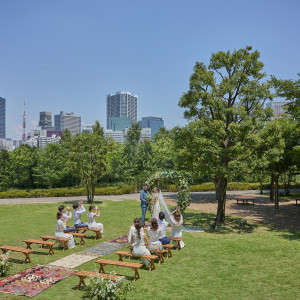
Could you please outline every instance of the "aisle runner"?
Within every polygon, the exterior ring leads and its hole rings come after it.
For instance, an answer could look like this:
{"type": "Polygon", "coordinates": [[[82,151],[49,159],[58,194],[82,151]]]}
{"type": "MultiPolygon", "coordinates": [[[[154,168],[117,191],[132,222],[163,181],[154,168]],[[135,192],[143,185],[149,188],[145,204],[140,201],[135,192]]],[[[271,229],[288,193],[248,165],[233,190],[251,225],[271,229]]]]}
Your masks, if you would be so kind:
{"type": "Polygon", "coordinates": [[[122,245],[126,244],[129,244],[128,241],[128,234],[124,234],[111,240],[106,243],[111,243],[124,244],[122,245]]]}
{"type": "Polygon", "coordinates": [[[120,244],[104,242],[93,247],[87,249],[80,252],[78,253],[98,256],[104,256],[116,251],[117,250],[125,246],[121,244],[120,244]]]}
{"type": "Polygon", "coordinates": [[[57,266],[71,269],[81,265],[87,262],[97,258],[99,256],[91,255],[83,255],[79,253],[75,253],[62,258],[58,260],[48,264],[48,265],[53,266],[57,266]]]}
{"type": "Polygon", "coordinates": [[[0,281],[0,292],[8,293],[12,294],[30,296],[28,297],[33,297],[37,295],[54,284],[72,275],[78,271],[70,270],[58,267],[50,266],[45,266],[37,265],[33,267],[21,272],[17,274],[6,278],[0,281]]]}

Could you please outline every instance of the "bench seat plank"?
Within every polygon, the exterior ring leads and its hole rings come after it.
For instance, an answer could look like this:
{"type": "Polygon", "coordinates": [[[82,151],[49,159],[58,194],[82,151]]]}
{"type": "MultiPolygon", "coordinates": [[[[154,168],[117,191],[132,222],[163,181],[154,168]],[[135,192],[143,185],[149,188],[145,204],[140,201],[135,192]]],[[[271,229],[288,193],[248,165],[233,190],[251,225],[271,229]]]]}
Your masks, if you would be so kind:
{"type": "Polygon", "coordinates": [[[27,249],[31,249],[31,244],[39,244],[43,246],[44,245],[45,245],[49,248],[49,252],[48,255],[52,254],[51,253],[55,254],[54,250],[53,249],[53,245],[55,245],[55,242],[44,241],[29,239],[25,240],[23,240],[27,245],[27,249]]]}
{"type": "Polygon", "coordinates": [[[8,251],[19,252],[24,254],[25,256],[24,265],[27,261],[32,262],[29,256],[32,251],[31,249],[27,249],[18,247],[3,245],[5,246],[0,246],[0,250],[1,249],[3,254],[4,254],[8,251]]]}
{"type": "Polygon", "coordinates": [[[71,239],[65,238],[58,238],[54,236],[41,236],[40,238],[44,239],[42,240],[45,241],[50,240],[48,239],[59,241],[57,242],[62,242],[64,245],[63,252],[65,249],[69,249],[68,245],[68,241],[71,239]]]}

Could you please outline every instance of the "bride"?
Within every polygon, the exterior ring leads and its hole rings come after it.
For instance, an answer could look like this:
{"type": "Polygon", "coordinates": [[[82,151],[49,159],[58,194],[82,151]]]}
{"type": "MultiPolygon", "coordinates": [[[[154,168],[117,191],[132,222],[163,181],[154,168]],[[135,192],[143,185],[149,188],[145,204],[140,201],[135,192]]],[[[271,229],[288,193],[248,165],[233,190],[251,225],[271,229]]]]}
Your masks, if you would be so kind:
{"type": "Polygon", "coordinates": [[[166,220],[170,225],[171,223],[170,215],[170,211],[167,206],[167,205],[164,200],[163,196],[159,188],[157,187],[155,187],[153,191],[153,199],[155,203],[153,207],[152,219],[154,218],[158,220],[159,218],[159,213],[164,211],[166,220]]]}

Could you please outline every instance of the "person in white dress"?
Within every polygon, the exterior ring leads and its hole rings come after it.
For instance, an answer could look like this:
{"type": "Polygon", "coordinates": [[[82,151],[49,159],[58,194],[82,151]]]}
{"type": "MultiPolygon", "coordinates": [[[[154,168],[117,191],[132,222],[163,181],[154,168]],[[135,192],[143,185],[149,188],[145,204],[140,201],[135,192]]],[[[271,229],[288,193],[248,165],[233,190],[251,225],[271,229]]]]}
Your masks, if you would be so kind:
{"type": "Polygon", "coordinates": [[[154,203],[152,215],[152,219],[157,219],[159,218],[159,214],[161,210],[160,199],[159,195],[160,191],[158,187],[155,187],[153,190],[153,198],[152,200],[154,203]]]}
{"type": "MultiPolygon", "coordinates": [[[[171,237],[175,237],[180,238],[182,237],[182,228],[183,220],[182,215],[180,212],[180,208],[179,206],[170,214],[170,218],[172,227],[171,237]]],[[[180,246],[182,249],[185,245],[183,241],[180,241],[180,246]]],[[[172,241],[173,244],[177,246],[177,242],[176,241],[172,241]]]]}
{"type": "MultiPolygon", "coordinates": [[[[62,221],[67,221],[72,218],[71,206],[69,204],[67,207],[67,213],[65,213],[65,207],[64,205],[60,205],[57,210],[63,214],[62,221]]],[[[65,233],[74,232],[74,233],[76,232],[76,228],[75,227],[71,227],[66,225],[66,230],[64,230],[65,233]]]]}
{"type": "MultiPolygon", "coordinates": [[[[64,221],[62,220],[63,216],[63,213],[59,212],[57,214],[56,228],[55,237],[60,238],[68,238],[69,240],[67,244],[70,249],[75,247],[75,244],[74,239],[72,235],[64,232],[65,229],[66,231],[66,220],[64,221]]],[[[60,244],[61,246],[63,245],[61,244],[60,244]]]]}
{"type": "Polygon", "coordinates": [[[87,213],[88,219],[88,229],[99,229],[101,230],[101,234],[103,234],[103,224],[101,223],[96,223],[95,219],[99,217],[100,217],[100,208],[97,207],[99,206],[90,205],[88,215],[87,213]]]}
{"type": "MultiPolygon", "coordinates": [[[[147,244],[148,242],[147,238],[145,234],[141,229],[142,227],[141,223],[137,223],[135,226],[135,230],[132,235],[131,239],[131,243],[133,247],[132,252],[133,255],[136,256],[150,255],[150,251],[146,248],[145,243],[147,244]]],[[[142,258],[142,263],[147,266],[149,265],[150,261],[144,258],[142,258]]]]}
{"type": "Polygon", "coordinates": [[[160,229],[159,228],[157,219],[153,218],[151,221],[151,227],[149,231],[148,229],[148,233],[150,237],[150,241],[148,247],[149,250],[152,251],[163,250],[162,244],[160,240],[158,239],[161,237],[162,233],[160,229]]]}
{"type": "MultiPolygon", "coordinates": [[[[128,236],[128,243],[131,244],[131,239],[133,234],[136,230],[135,226],[137,223],[141,223],[140,219],[139,218],[135,218],[133,221],[133,225],[131,226],[130,227],[129,233],[128,236]]],[[[143,230],[143,229],[144,228],[140,229],[143,230]]]]}

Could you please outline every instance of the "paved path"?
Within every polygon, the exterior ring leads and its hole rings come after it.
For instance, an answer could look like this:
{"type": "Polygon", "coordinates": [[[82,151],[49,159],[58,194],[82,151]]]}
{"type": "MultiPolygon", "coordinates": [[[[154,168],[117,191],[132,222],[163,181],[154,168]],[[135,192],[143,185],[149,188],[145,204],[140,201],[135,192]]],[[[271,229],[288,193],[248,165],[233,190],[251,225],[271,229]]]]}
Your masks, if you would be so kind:
{"type": "MultiPolygon", "coordinates": [[[[0,199],[0,204],[17,204],[38,203],[49,203],[72,202],[76,202],[82,199],[85,201],[88,199],[84,196],[74,196],[72,197],[54,197],[32,198],[20,198],[0,199]]],[[[94,199],[95,201],[114,200],[128,199],[133,200],[139,200],[139,193],[132,193],[134,194],[111,195],[95,196],[94,199]]],[[[240,195],[248,195],[259,194],[259,190],[251,190],[247,191],[227,191],[227,198],[229,198],[240,195]]],[[[193,192],[191,194],[192,198],[202,196],[208,198],[215,198],[215,192],[193,192]]],[[[173,192],[164,192],[163,195],[168,198],[177,199],[177,193],[173,192]]]]}

